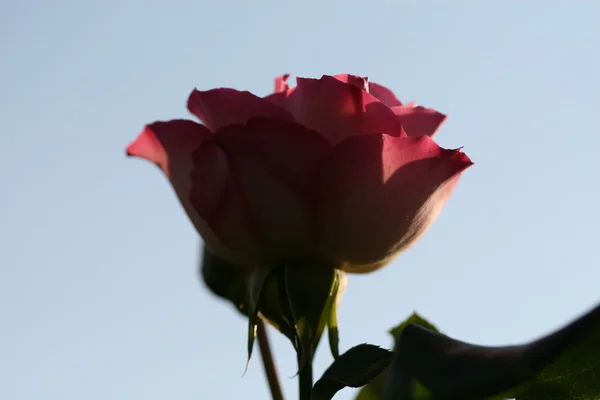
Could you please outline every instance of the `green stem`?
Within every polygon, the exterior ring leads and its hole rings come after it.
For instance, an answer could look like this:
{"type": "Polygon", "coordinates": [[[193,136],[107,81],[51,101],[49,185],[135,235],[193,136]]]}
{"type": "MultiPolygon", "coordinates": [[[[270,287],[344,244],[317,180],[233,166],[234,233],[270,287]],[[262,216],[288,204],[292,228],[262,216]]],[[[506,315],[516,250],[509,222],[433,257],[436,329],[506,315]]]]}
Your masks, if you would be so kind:
{"type": "Polygon", "coordinates": [[[302,367],[301,365],[300,356],[298,358],[298,363],[300,368],[299,375],[299,400],[311,400],[312,392],[313,381],[312,360],[302,367]]]}
{"type": "Polygon", "coordinates": [[[277,371],[271,349],[267,332],[267,327],[260,316],[257,320],[257,334],[261,356],[271,394],[273,400],[284,400],[283,394],[279,380],[277,371]]]}

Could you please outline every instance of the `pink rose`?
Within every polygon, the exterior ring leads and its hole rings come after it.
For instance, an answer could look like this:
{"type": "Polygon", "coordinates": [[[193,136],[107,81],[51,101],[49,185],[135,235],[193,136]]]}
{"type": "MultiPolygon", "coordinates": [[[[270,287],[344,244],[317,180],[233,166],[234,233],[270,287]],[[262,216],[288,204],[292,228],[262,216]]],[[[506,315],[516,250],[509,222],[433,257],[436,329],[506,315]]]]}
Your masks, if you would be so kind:
{"type": "Polygon", "coordinates": [[[127,155],[144,158],[158,165],[167,176],[189,217],[211,251],[225,260],[252,268],[276,264],[286,260],[306,260],[356,273],[368,272],[383,266],[396,254],[414,243],[433,222],[452,192],[462,172],[473,163],[462,151],[441,149],[431,138],[447,116],[434,110],[411,104],[402,104],[389,89],[356,76],[344,74],[317,79],[297,78],[297,87],[291,88],[286,84],[287,75],[276,78],[275,93],[262,98],[246,91],[223,88],[191,92],[187,107],[204,125],[185,119],[155,122],[147,126],[127,149],[127,155]]]}

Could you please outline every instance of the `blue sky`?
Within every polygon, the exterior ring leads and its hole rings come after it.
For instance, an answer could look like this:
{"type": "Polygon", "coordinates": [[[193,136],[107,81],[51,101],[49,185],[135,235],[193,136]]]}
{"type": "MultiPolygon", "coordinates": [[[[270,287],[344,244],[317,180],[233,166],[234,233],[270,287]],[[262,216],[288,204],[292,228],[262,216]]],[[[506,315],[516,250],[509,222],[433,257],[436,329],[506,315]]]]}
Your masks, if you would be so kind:
{"type": "MultiPolygon", "coordinates": [[[[600,66],[600,3],[561,1],[412,2],[396,1],[176,1],[106,0],[102,2],[5,0],[0,7],[0,155],[0,244],[0,398],[15,400],[204,399],[269,398],[258,353],[244,378],[246,323],[229,305],[211,296],[197,280],[198,239],[166,180],[154,166],[138,160],[125,159],[124,148],[148,121],[189,116],[184,104],[191,89],[227,86],[268,94],[274,76],[286,72],[307,77],[347,72],[366,76],[393,89],[399,97],[436,108],[451,115],[436,138],[443,147],[463,147],[476,164],[466,172],[442,214],[422,240],[385,269],[367,276],[351,276],[340,314],[342,350],[362,342],[391,346],[387,330],[416,309],[451,336],[481,344],[506,344],[532,339],[569,321],[600,301],[597,230],[600,223],[598,175],[600,66]]],[[[295,363],[291,346],[273,332],[277,362],[288,399],[296,399],[295,363]]],[[[315,363],[319,374],[332,359],[323,345],[315,363]]],[[[336,398],[349,400],[354,392],[347,389],[336,398]]]]}

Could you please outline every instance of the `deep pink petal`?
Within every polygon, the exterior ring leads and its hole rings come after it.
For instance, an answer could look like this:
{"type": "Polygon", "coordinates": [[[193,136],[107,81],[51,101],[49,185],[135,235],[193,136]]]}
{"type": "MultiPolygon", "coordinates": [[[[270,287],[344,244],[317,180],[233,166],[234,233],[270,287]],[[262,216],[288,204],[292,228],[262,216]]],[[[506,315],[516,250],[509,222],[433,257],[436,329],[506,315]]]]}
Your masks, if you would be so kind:
{"type": "Polygon", "coordinates": [[[396,115],[401,123],[407,135],[412,137],[427,136],[434,137],[437,131],[447,117],[447,115],[441,113],[434,109],[427,108],[413,105],[414,106],[403,106],[393,107],[392,110],[396,115]]]}
{"type": "MultiPolygon", "coordinates": [[[[194,159],[191,155],[211,141],[212,134],[207,128],[195,122],[187,120],[172,120],[155,122],[145,127],[135,140],[128,146],[126,151],[128,156],[143,158],[159,166],[168,178],[189,218],[204,240],[207,247],[220,256],[231,261],[241,261],[216,236],[203,217],[199,214],[190,197],[192,188],[191,173],[194,168],[194,159]]],[[[209,154],[201,163],[204,170],[209,172],[202,184],[211,189],[205,190],[206,197],[202,200],[205,205],[217,201],[218,188],[223,186],[223,181],[226,175],[226,165],[223,158],[219,158],[218,154],[209,154]]]]}
{"type": "Polygon", "coordinates": [[[280,104],[293,114],[295,120],[306,127],[322,134],[330,143],[334,145],[351,136],[378,133],[386,133],[393,136],[400,136],[404,134],[401,125],[390,109],[368,93],[353,84],[347,84],[331,76],[324,76],[320,79],[298,78],[295,90],[288,91],[287,96],[269,96],[269,100],[280,104]]]}
{"type": "Polygon", "coordinates": [[[191,154],[199,147],[202,142],[211,137],[210,131],[205,127],[193,121],[180,119],[178,120],[162,121],[158,121],[146,126],[134,141],[127,147],[126,152],[127,156],[140,157],[158,165],[169,178],[172,175],[171,170],[180,166],[184,158],[189,159],[186,161],[191,161],[191,154]]]}
{"type": "MultiPolygon", "coordinates": [[[[214,135],[215,140],[226,156],[231,167],[232,175],[239,188],[239,194],[244,197],[256,236],[261,243],[260,248],[270,262],[276,262],[281,259],[303,257],[314,251],[314,241],[313,186],[314,178],[331,149],[330,145],[316,132],[310,131],[298,124],[285,122],[278,119],[256,118],[243,125],[236,125],[223,128],[214,135]]],[[[221,236],[233,235],[239,230],[236,220],[230,219],[227,223],[222,225],[219,230],[221,236]]]]}
{"type": "Polygon", "coordinates": [[[337,266],[351,272],[367,272],[382,266],[395,254],[411,245],[433,222],[448,199],[461,173],[472,164],[469,158],[458,150],[444,150],[426,135],[419,138],[407,137],[394,137],[378,134],[349,138],[335,147],[331,158],[324,168],[319,180],[318,242],[323,258],[334,261],[337,266]]]}
{"type": "Polygon", "coordinates": [[[336,79],[340,81],[345,83],[350,84],[362,90],[369,92],[369,86],[370,84],[367,77],[361,77],[357,75],[347,74],[338,74],[333,76],[336,79]]]}
{"type": "Polygon", "coordinates": [[[206,91],[199,91],[194,89],[190,95],[187,104],[189,111],[197,117],[213,132],[224,126],[233,124],[244,123],[249,119],[253,117],[274,117],[293,122],[293,118],[289,112],[273,103],[267,100],[257,96],[247,91],[240,91],[228,88],[219,88],[206,91]]]}
{"type": "Polygon", "coordinates": [[[365,90],[388,107],[401,106],[402,104],[391,90],[379,84],[373,82],[369,82],[367,78],[349,74],[338,74],[333,77],[343,82],[351,84],[365,90]]]}
{"type": "Polygon", "coordinates": [[[401,102],[395,95],[391,90],[377,83],[371,82],[369,85],[369,91],[373,96],[377,98],[388,107],[402,106],[401,102]]]}
{"type": "Polygon", "coordinates": [[[193,168],[190,174],[192,186],[189,191],[190,202],[195,211],[203,220],[217,239],[225,245],[233,256],[228,258],[231,262],[233,258],[241,265],[250,266],[262,266],[268,260],[263,257],[263,252],[255,231],[242,188],[234,175],[234,171],[228,157],[223,150],[216,142],[215,135],[214,140],[208,141],[198,148],[193,155],[193,168]]]}
{"type": "Polygon", "coordinates": [[[287,100],[290,95],[295,91],[296,87],[290,88],[286,81],[289,79],[290,74],[285,74],[276,77],[274,83],[274,93],[267,95],[264,99],[280,107],[285,109],[287,100]]]}

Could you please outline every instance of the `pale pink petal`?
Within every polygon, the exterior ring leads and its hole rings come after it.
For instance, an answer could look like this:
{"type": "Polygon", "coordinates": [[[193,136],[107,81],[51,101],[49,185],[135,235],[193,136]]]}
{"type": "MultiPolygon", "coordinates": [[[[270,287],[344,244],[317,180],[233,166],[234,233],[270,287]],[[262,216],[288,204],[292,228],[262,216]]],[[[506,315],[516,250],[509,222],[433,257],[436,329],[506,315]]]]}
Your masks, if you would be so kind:
{"type": "MultiPolygon", "coordinates": [[[[298,124],[285,122],[278,119],[258,118],[249,120],[246,125],[224,127],[214,135],[216,143],[222,149],[230,164],[232,175],[239,186],[239,193],[244,196],[261,249],[271,262],[305,256],[314,250],[313,182],[316,175],[331,150],[330,145],[316,132],[310,131],[298,124]]],[[[238,229],[236,221],[231,220],[220,228],[219,232],[229,231],[233,235],[238,229]]]]}
{"type": "Polygon", "coordinates": [[[289,90],[289,85],[286,83],[290,75],[289,74],[286,74],[278,76],[275,79],[275,86],[274,91],[275,93],[286,92],[289,90]]]}
{"type": "Polygon", "coordinates": [[[411,106],[403,106],[393,107],[392,110],[400,121],[407,135],[412,137],[427,136],[434,137],[434,136],[447,117],[447,116],[434,109],[427,108],[420,106],[413,105],[411,106]]]}
{"type": "Polygon", "coordinates": [[[224,126],[240,123],[244,123],[249,119],[253,117],[274,117],[293,122],[293,118],[289,112],[269,101],[253,94],[247,91],[240,91],[228,88],[219,88],[206,91],[199,91],[194,89],[190,95],[187,104],[189,111],[197,117],[213,132],[224,126]]]}
{"type": "Polygon", "coordinates": [[[419,138],[407,137],[394,137],[378,134],[349,138],[335,147],[331,159],[323,168],[319,181],[318,243],[323,258],[333,260],[337,266],[351,272],[367,272],[383,265],[392,257],[415,242],[433,222],[448,199],[461,173],[472,164],[469,158],[458,150],[444,150],[426,135],[419,138]]]}

